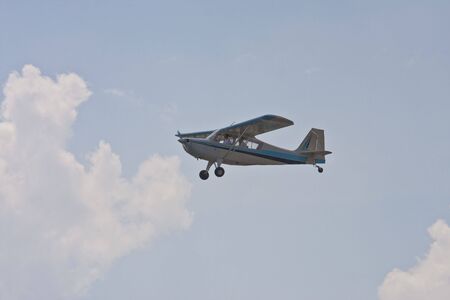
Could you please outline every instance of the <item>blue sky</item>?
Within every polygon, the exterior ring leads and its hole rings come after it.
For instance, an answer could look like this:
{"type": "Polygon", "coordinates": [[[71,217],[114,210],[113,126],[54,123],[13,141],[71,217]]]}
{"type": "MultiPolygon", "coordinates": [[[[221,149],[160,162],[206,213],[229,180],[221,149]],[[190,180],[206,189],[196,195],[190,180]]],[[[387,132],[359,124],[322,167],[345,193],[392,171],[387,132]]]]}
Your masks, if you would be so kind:
{"type": "Polygon", "coordinates": [[[445,1],[274,1],[75,1],[0,1],[0,80],[4,83],[11,72],[31,63],[51,78],[61,73],[74,72],[85,80],[93,94],[79,109],[68,148],[83,163],[101,139],[107,141],[121,158],[124,176],[133,176],[141,162],[154,153],[180,156],[182,173],[193,185],[187,206],[194,215],[190,229],[165,235],[117,260],[100,280],[96,281],[82,299],[337,299],[378,299],[378,289],[387,274],[395,268],[408,270],[427,254],[431,240],[426,230],[438,219],[450,220],[450,157],[450,43],[448,38],[450,4],[445,1]],[[206,165],[185,154],[173,135],[177,131],[209,130],[268,113],[282,115],[294,121],[295,126],[261,136],[263,140],[289,148],[296,148],[311,127],[325,128],[327,148],[332,151],[321,175],[308,166],[254,167],[226,167],[226,176],[201,182],[197,173],[206,165]]]}

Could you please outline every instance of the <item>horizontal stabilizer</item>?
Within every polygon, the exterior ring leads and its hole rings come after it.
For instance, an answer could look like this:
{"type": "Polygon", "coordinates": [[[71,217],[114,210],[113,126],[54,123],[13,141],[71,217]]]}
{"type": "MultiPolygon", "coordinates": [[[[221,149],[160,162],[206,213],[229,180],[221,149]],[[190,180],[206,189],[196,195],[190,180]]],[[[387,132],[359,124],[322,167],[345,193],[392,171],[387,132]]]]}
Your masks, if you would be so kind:
{"type": "Polygon", "coordinates": [[[303,155],[308,155],[312,154],[321,155],[325,155],[332,154],[332,152],[330,151],[300,151],[299,153],[303,155]]]}

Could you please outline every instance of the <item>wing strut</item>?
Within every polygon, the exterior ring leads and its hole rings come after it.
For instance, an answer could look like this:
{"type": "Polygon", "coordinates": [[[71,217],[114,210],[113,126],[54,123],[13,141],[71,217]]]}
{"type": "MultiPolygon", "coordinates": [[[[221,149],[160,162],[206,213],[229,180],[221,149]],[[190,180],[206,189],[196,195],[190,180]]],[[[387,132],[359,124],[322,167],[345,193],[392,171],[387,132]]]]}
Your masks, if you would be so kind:
{"type": "Polygon", "coordinates": [[[223,161],[228,155],[231,151],[233,151],[237,143],[240,139],[245,133],[246,131],[249,127],[246,127],[242,133],[235,141],[233,145],[228,150],[222,158],[223,161]]]}

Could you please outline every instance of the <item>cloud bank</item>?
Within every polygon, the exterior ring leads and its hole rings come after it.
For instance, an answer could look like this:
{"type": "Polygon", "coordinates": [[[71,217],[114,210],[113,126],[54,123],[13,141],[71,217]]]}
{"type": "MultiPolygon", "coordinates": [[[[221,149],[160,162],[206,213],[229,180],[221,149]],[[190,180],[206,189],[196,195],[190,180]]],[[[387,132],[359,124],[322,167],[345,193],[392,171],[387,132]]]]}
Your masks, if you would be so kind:
{"type": "Polygon", "coordinates": [[[26,64],[21,73],[15,72],[10,75],[4,86],[4,99],[1,106],[0,141],[0,299],[70,299],[84,293],[93,281],[101,277],[114,261],[135,249],[146,245],[157,236],[171,231],[189,228],[192,217],[185,204],[190,192],[190,185],[180,173],[178,158],[154,155],[140,165],[137,174],[129,180],[121,175],[121,162],[108,143],[100,141],[96,150],[88,156],[88,164],[84,165],[77,161],[73,154],[66,150],[66,143],[71,134],[71,127],[77,116],[77,107],[89,98],[91,93],[83,80],[75,74],[61,74],[54,80],[41,74],[38,68],[26,64]]]}
{"type": "Polygon", "coordinates": [[[446,300],[450,299],[450,228],[444,221],[438,220],[435,224],[430,227],[428,231],[433,241],[425,258],[417,263],[418,264],[407,271],[395,269],[386,276],[383,283],[379,289],[379,296],[380,300],[446,300]]]}

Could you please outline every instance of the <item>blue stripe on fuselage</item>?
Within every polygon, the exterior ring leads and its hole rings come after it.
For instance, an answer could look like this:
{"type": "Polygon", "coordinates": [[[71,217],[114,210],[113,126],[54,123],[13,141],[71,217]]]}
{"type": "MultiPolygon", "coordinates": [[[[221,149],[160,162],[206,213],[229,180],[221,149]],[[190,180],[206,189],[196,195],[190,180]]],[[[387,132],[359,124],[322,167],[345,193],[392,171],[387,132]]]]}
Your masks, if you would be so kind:
{"type": "MultiPolygon", "coordinates": [[[[232,150],[232,151],[260,157],[266,159],[273,160],[286,163],[287,164],[305,164],[307,157],[299,156],[287,153],[280,152],[269,150],[263,150],[245,149],[237,147],[232,150]]],[[[204,141],[192,140],[190,141],[196,143],[216,148],[227,150],[229,150],[231,146],[229,147],[220,144],[214,143],[209,143],[204,141]]]]}

